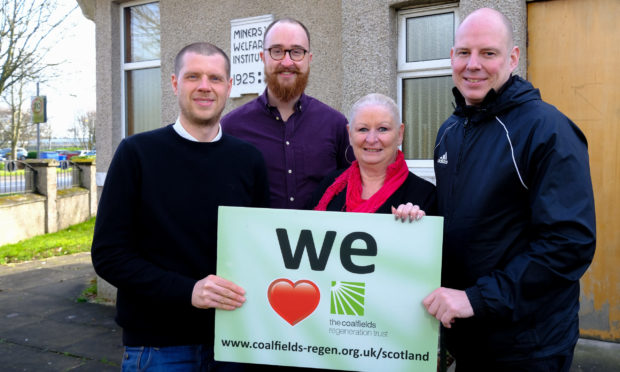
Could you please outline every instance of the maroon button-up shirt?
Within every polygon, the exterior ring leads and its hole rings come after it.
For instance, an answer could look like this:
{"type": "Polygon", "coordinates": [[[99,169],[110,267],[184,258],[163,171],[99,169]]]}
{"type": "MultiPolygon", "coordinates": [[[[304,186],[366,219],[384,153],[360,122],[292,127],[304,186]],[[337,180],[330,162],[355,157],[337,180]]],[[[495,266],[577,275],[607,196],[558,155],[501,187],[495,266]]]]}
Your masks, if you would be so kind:
{"type": "Polygon", "coordinates": [[[224,132],[253,144],[263,153],[268,169],[272,208],[303,209],[319,183],[332,170],[348,167],[354,159],[353,151],[349,146],[348,133],[346,129],[347,120],[341,113],[312,97],[302,94],[295,107],[295,111],[286,122],[282,121],[279,111],[268,104],[267,90],[256,99],[230,112],[220,120],[224,132]]]}

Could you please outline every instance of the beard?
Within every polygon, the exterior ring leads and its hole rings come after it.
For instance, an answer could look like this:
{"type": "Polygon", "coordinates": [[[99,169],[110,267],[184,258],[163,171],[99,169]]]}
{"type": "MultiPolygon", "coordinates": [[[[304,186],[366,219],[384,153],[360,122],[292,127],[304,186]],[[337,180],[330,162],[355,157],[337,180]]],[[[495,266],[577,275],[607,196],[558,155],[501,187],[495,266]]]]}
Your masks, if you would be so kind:
{"type": "Polygon", "coordinates": [[[207,117],[202,117],[189,110],[185,110],[181,109],[183,116],[196,126],[205,127],[209,127],[217,125],[220,121],[222,110],[218,113],[216,115],[212,115],[207,117]]]}
{"type": "Polygon", "coordinates": [[[264,73],[265,77],[265,81],[269,89],[269,92],[281,101],[288,102],[296,98],[302,94],[307,86],[310,69],[304,73],[299,72],[299,70],[295,68],[294,69],[290,68],[288,69],[280,67],[273,73],[270,73],[265,69],[264,73]],[[295,73],[296,77],[294,83],[291,85],[282,85],[278,80],[278,73],[283,72],[284,71],[290,71],[295,73]]]}
{"type": "Polygon", "coordinates": [[[221,115],[224,110],[225,106],[219,107],[215,107],[210,111],[204,112],[194,107],[193,108],[189,102],[179,101],[179,105],[182,116],[193,125],[204,127],[208,127],[217,125],[220,121],[221,115]]]}

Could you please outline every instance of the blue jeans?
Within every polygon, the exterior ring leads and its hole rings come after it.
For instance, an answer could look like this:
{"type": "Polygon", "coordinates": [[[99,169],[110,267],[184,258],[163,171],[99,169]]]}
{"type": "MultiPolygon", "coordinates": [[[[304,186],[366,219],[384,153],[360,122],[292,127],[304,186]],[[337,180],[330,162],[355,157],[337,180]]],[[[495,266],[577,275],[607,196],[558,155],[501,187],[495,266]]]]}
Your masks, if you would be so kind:
{"type": "Polygon", "coordinates": [[[222,372],[234,372],[243,370],[243,365],[235,363],[221,362],[213,360],[213,352],[212,348],[201,345],[187,345],[185,346],[155,347],[125,347],[122,363],[122,372],[222,372]]]}

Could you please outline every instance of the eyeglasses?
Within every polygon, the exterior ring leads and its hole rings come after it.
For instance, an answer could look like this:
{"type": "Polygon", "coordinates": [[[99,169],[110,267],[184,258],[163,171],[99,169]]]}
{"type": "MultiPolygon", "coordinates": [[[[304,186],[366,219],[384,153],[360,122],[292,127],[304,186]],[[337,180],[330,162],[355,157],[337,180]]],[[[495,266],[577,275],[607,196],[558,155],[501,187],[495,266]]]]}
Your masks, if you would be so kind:
{"type": "Polygon", "coordinates": [[[305,55],[308,51],[303,48],[284,49],[280,47],[274,47],[266,49],[273,60],[282,60],[285,56],[288,51],[291,60],[296,61],[300,61],[304,59],[305,55]]]}

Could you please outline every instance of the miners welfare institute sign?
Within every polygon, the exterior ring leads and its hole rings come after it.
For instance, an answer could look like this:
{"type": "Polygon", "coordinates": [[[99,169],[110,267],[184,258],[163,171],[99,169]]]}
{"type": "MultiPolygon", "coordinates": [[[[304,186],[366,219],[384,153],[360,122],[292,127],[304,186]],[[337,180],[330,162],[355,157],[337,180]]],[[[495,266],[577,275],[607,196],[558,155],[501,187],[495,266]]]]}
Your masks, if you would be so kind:
{"type": "Polygon", "coordinates": [[[273,15],[265,15],[256,17],[237,19],[231,20],[231,76],[233,80],[233,87],[231,93],[231,97],[239,97],[244,94],[261,94],[265,88],[263,66],[259,53],[263,50],[263,40],[265,31],[268,26],[274,19],[273,15]]]}

